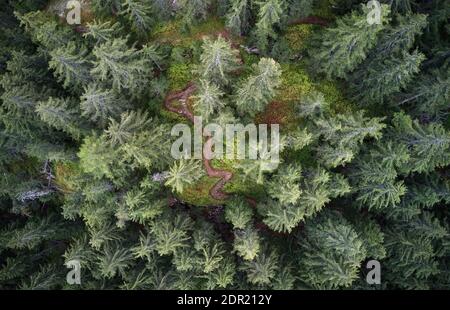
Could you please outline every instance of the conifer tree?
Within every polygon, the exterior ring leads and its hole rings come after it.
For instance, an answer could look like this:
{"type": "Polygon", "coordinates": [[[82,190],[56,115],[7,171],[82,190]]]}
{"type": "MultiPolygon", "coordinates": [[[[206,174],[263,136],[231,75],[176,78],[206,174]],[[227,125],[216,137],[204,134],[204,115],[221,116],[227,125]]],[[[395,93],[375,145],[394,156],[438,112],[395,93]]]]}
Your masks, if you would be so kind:
{"type": "Polygon", "coordinates": [[[121,5],[122,9],[121,8],[120,14],[125,16],[132,25],[135,31],[142,35],[149,31],[152,23],[152,3],[147,0],[124,0],[121,5]]]}
{"type": "Polygon", "coordinates": [[[250,227],[245,228],[247,229],[241,230],[236,230],[234,234],[235,237],[233,246],[238,255],[242,257],[245,260],[251,261],[258,257],[260,250],[260,238],[256,230],[255,230],[250,227]]]}
{"type": "Polygon", "coordinates": [[[58,80],[62,82],[64,87],[72,87],[77,90],[91,82],[92,78],[90,74],[91,64],[86,58],[87,51],[84,49],[77,48],[75,44],[69,43],[67,46],[61,47],[51,51],[50,53],[51,59],[49,63],[49,67],[55,70],[54,72],[58,79],[58,80]]]}
{"type": "Polygon", "coordinates": [[[269,39],[273,39],[276,37],[276,33],[274,29],[275,26],[279,26],[282,18],[284,4],[283,0],[267,0],[269,1],[260,2],[259,4],[260,6],[258,14],[258,21],[255,26],[256,26],[256,33],[258,40],[258,46],[262,51],[266,51],[268,47],[268,43],[269,39]]]}
{"type": "Polygon", "coordinates": [[[59,130],[61,130],[72,136],[76,140],[80,139],[85,130],[79,116],[79,111],[77,103],[71,99],[63,99],[50,97],[47,101],[40,102],[36,107],[36,110],[42,121],[59,130]]]}
{"type": "Polygon", "coordinates": [[[345,77],[347,73],[355,69],[366,57],[370,49],[374,47],[377,41],[377,35],[385,26],[388,20],[388,16],[390,11],[388,6],[383,4],[381,7],[381,20],[382,24],[368,24],[367,17],[368,12],[364,6],[362,12],[355,11],[336,20],[336,27],[325,29],[321,37],[321,46],[320,50],[315,52],[312,56],[320,70],[329,77],[345,77]]]}
{"type": "Polygon", "coordinates": [[[233,198],[227,205],[225,212],[225,219],[232,224],[234,229],[245,229],[252,219],[253,212],[246,202],[239,198],[233,198]]]}
{"type": "Polygon", "coordinates": [[[87,118],[93,123],[97,123],[100,127],[104,127],[109,122],[109,118],[116,119],[128,105],[125,99],[121,96],[115,93],[113,90],[100,88],[97,84],[89,84],[84,90],[84,92],[80,98],[81,99],[80,106],[82,111],[82,115],[87,118]]]}
{"type": "Polygon", "coordinates": [[[142,57],[142,52],[137,50],[134,48],[129,48],[126,44],[126,39],[117,38],[116,39],[109,41],[95,47],[93,53],[96,58],[93,62],[95,64],[90,74],[103,81],[107,81],[111,80],[115,90],[120,91],[123,89],[127,89],[133,92],[139,91],[143,84],[147,83],[150,73],[151,66],[149,66],[149,60],[142,57]]]}
{"type": "Polygon", "coordinates": [[[252,3],[248,0],[231,0],[230,5],[226,17],[227,23],[226,21],[227,28],[229,28],[234,34],[239,35],[246,33],[248,31],[250,24],[249,26],[251,15],[251,7],[252,3]]]}
{"type": "Polygon", "coordinates": [[[299,245],[302,249],[300,254],[302,257],[299,262],[299,266],[302,271],[300,278],[307,284],[314,288],[327,289],[349,287],[357,278],[361,262],[365,259],[367,253],[363,242],[348,221],[334,212],[324,212],[313,220],[306,223],[304,238],[299,237],[299,245]]]}
{"type": "Polygon", "coordinates": [[[169,176],[165,184],[169,186],[176,192],[182,193],[187,185],[191,184],[198,180],[203,175],[200,161],[194,160],[186,160],[182,159],[173,163],[170,169],[169,176]]]}
{"type": "Polygon", "coordinates": [[[178,13],[181,14],[182,20],[184,27],[188,29],[197,22],[205,19],[207,15],[208,11],[207,11],[210,4],[210,0],[181,0],[179,4],[180,8],[178,13]]]}
{"type": "Polygon", "coordinates": [[[239,60],[238,58],[239,52],[231,47],[231,44],[219,35],[219,37],[214,41],[208,38],[203,39],[202,52],[200,59],[200,64],[198,71],[202,78],[221,86],[229,83],[229,75],[239,67],[239,60]]]}
{"type": "Polygon", "coordinates": [[[396,142],[404,144],[410,151],[410,161],[402,167],[404,171],[419,172],[426,172],[449,164],[450,160],[448,151],[450,144],[449,134],[441,124],[437,123],[433,123],[426,125],[421,125],[417,120],[413,120],[407,115],[403,113],[398,113],[394,116],[393,123],[393,130],[391,134],[396,142]]]}
{"type": "Polygon", "coordinates": [[[405,88],[408,83],[413,79],[414,75],[418,73],[420,64],[426,57],[422,54],[415,51],[412,54],[403,52],[402,57],[391,57],[386,59],[381,63],[371,62],[371,66],[359,74],[355,74],[354,78],[350,80],[352,84],[352,91],[357,101],[362,104],[381,104],[385,101],[386,97],[405,88]]]}
{"type": "Polygon", "coordinates": [[[117,34],[121,32],[121,29],[119,23],[112,23],[111,21],[107,21],[103,22],[99,20],[93,20],[92,22],[88,22],[86,28],[87,26],[87,32],[83,33],[83,37],[88,38],[92,38],[96,44],[104,43],[104,42],[112,40],[117,34]]]}
{"type": "Polygon", "coordinates": [[[196,100],[194,104],[195,109],[201,113],[198,113],[202,116],[205,121],[208,121],[213,113],[222,108],[225,104],[221,98],[224,94],[216,85],[212,84],[206,80],[200,80],[199,92],[197,96],[196,95],[196,100]]]}
{"type": "Polygon", "coordinates": [[[272,59],[268,58],[261,58],[258,64],[254,68],[254,73],[243,82],[242,86],[237,91],[237,101],[236,103],[238,111],[242,114],[247,113],[253,116],[258,112],[262,111],[267,103],[274,97],[276,89],[282,81],[280,80],[281,74],[281,69],[279,64],[272,59]]]}
{"type": "Polygon", "coordinates": [[[276,277],[276,273],[279,268],[277,258],[277,254],[275,250],[263,249],[261,253],[253,260],[245,261],[241,269],[246,272],[248,281],[253,284],[258,285],[269,285],[271,281],[276,277]]]}
{"type": "Polygon", "coordinates": [[[450,94],[449,81],[450,81],[448,68],[443,68],[440,70],[433,70],[431,73],[417,79],[415,83],[406,90],[405,97],[395,103],[399,105],[413,105],[413,109],[414,115],[421,117],[425,116],[432,120],[440,121],[445,119],[449,112],[447,103],[448,103],[450,94]]]}

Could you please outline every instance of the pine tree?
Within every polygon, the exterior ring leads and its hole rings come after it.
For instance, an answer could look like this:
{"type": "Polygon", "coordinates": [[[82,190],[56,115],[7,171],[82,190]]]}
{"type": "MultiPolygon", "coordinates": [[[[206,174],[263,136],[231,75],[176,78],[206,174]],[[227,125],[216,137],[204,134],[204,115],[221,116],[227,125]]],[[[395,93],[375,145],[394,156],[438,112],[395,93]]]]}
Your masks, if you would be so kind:
{"type": "Polygon", "coordinates": [[[74,35],[70,29],[70,28],[61,26],[57,21],[56,18],[42,11],[37,11],[24,14],[17,13],[16,16],[24,27],[26,32],[30,34],[33,41],[42,45],[47,52],[62,46],[66,46],[70,41],[74,39],[74,35]]]}
{"type": "Polygon", "coordinates": [[[278,201],[274,200],[270,200],[264,204],[258,206],[258,212],[264,216],[263,222],[272,230],[278,232],[286,232],[290,233],[304,218],[301,208],[297,205],[287,204],[283,205],[278,201]]]}
{"type": "Polygon", "coordinates": [[[116,39],[109,41],[95,47],[93,53],[96,58],[93,62],[95,67],[91,70],[91,74],[95,77],[103,81],[107,81],[111,80],[115,90],[120,91],[123,89],[127,89],[133,92],[139,91],[144,84],[148,83],[148,79],[150,75],[150,67],[149,60],[142,57],[142,52],[137,50],[134,48],[129,48],[126,44],[126,39],[117,38],[116,39]]]}
{"type": "Polygon", "coordinates": [[[256,230],[250,227],[248,227],[242,230],[235,230],[234,235],[235,236],[233,245],[234,249],[244,260],[251,261],[258,257],[260,250],[261,245],[260,242],[260,238],[256,230]]]}
{"type": "Polygon", "coordinates": [[[96,15],[105,16],[109,16],[113,15],[114,12],[116,12],[120,9],[121,5],[121,1],[119,0],[92,0],[92,5],[91,3],[92,8],[96,15]]]}
{"type": "Polygon", "coordinates": [[[284,205],[291,204],[296,204],[300,198],[301,192],[300,186],[301,172],[301,167],[291,166],[282,166],[278,171],[276,175],[267,184],[268,188],[267,190],[269,194],[272,198],[277,199],[280,203],[284,205]]]}
{"type": "Polygon", "coordinates": [[[82,87],[90,83],[92,80],[90,73],[91,66],[90,62],[86,59],[87,51],[84,49],[77,48],[76,45],[71,42],[66,46],[55,49],[50,52],[51,59],[49,63],[49,67],[55,70],[54,73],[58,80],[62,82],[65,88],[72,87],[76,90],[78,90],[82,87]]]}
{"type": "Polygon", "coordinates": [[[101,127],[105,127],[109,121],[110,118],[115,119],[124,111],[128,104],[124,98],[113,91],[109,89],[103,89],[96,84],[90,84],[84,88],[84,92],[80,98],[80,106],[83,116],[87,118],[92,122],[97,124],[101,127]]]}
{"type": "Polygon", "coordinates": [[[248,0],[232,0],[226,17],[227,23],[226,21],[227,28],[229,28],[234,34],[239,35],[246,33],[248,30],[250,25],[251,11],[251,7],[252,3],[248,0]]]}
{"type": "Polygon", "coordinates": [[[221,98],[224,94],[216,85],[212,84],[206,80],[200,80],[199,92],[194,103],[194,106],[196,110],[201,112],[199,113],[205,121],[208,121],[213,113],[225,106],[225,104],[221,98]]]}
{"type": "Polygon", "coordinates": [[[112,146],[122,145],[130,141],[134,135],[138,132],[144,130],[151,122],[151,118],[150,120],[147,113],[139,110],[137,111],[128,111],[121,114],[120,122],[117,122],[113,119],[110,120],[109,128],[105,131],[106,136],[107,134],[108,139],[112,146]]]}
{"type": "Polygon", "coordinates": [[[171,187],[175,192],[182,193],[186,186],[190,185],[202,177],[203,173],[202,172],[201,163],[197,160],[186,160],[182,159],[173,163],[170,169],[169,176],[165,184],[171,187]]]}
{"type": "Polygon", "coordinates": [[[181,14],[181,19],[183,24],[186,29],[188,29],[199,21],[204,20],[206,17],[208,12],[208,8],[210,4],[210,0],[181,0],[179,5],[180,7],[179,14],[181,14]]]}
{"type": "Polygon", "coordinates": [[[57,129],[65,132],[77,140],[80,139],[85,131],[79,117],[78,104],[71,99],[63,99],[50,97],[47,101],[40,102],[35,109],[42,121],[57,129]]]}
{"type": "Polygon", "coordinates": [[[258,285],[269,285],[272,279],[275,278],[277,270],[279,269],[277,258],[277,253],[273,250],[264,249],[254,260],[245,261],[241,269],[246,272],[248,281],[253,284],[258,285]]]}
{"type": "Polygon", "coordinates": [[[111,40],[122,30],[119,23],[113,23],[110,21],[103,22],[98,20],[93,20],[92,22],[88,22],[86,28],[87,26],[87,32],[83,33],[83,37],[87,38],[91,38],[95,40],[95,44],[100,44],[111,40]]]}
{"type": "Polygon", "coordinates": [[[281,69],[279,64],[272,59],[268,58],[261,58],[258,64],[254,68],[254,73],[243,82],[242,86],[237,91],[236,103],[238,111],[242,114],[247,113],[253,116],[258,112],[262,111],[267,103],[274,97],[276,88],[280,85],[281,69]]]}
{"type": "Polygon", "coordinates": [[[186,244],[187,240],[189,240],[188,231],[192,230],[192,220],[184,214],[171,215],[166,213],[163,217],[159,217],[152,223],[150,231],[154,237],[156,250],[161,255],[167,255],[175,253],[179,249],[183,248],[186,244]]]}
{"type": "Polygon", "coordinates": [[[267,0],[269,1],[260,2],[259,4],[260,6],[258,14],[258,21],[256,24],[256,35],[258,39],[258,46],[262,51],[266,51],[268,47],[269,39],[273,39],[276,37],[276,33],[274,29],[275,26],[279,26],[282,18],[283,12],[283,8],[284,4],[283,0],[267,0]]]}
{"type": "Polygon", "coordinates": [[[396,181],[397,175],[396,170],[390,167],[370,159],[367,161],[363,161],[356,164],[350,176],[353,181],[354,189],[358,194],[356,200],[362,207],[381,209],[395,208],[400,202],[402,197],[407,191],[403,181],[396,181]]]}
{"type": "Polygon", "coordinates": [[[227,205],[225,212],[225,218],[228,222],[232,224],[234,229],[244,229],[250,222],[252,218],[253,213],[250,207],[246,202],[239,198],[233,198],[227,205]]]}
{"type": "Polygon", "coordinates": [[[368,12],[364,5],[361,13],[355,11],[336,20],[336,27],[325,29],[320,38],[321,42],[321,48],[312,55],[316,65],[319,67],[319,71],[324,73],[329,77],[345,77],[347,73],[355,69],[366,57],[370,49],[374,47],[377,41],[377,35],[385,27],[390,11],[388,6],[383,4],[381,7],[381,18],[382,24],[369,24],[366,19],[368,12]]]}
{"type": "Polygon", "coordinates": [[[166,157],[162,157],[161,154],[168,154],[170,146],[167,142],[169,138],[169,128],[164,125],[157,125],[150,130],[146,130],[134,135],[128,142],[120,147],[123,161],[127,163],[132,169],[143,168],[150,170],[152,169],[164,169],[171,160],[166,157]]]}
{"type": "Polygon", "coordinates": [[[438,121],[443,120],[449,113],[447,104],[449,100],[450,94],[449,81],[450,83],[449,73],[448,75],[449,69],[442,68],[441,70],[433,70],[431,73],[417,79],[415,85],[408,88],[404,99],[395,102],[400,105],[413,105],[413,109],[414,115],[421,117],[425,116],[430,119],[438,121]]]}
{"type": "Polygon", "coordinates": [[[132,25],[133,29],[139,34],[144,35],[149,31],[152,23],[152,3],[147,0],[124,0],[121,6],[122,8],[119,15],[124,15],[132,25]]]}
{"type": "Polygon", "coordinates": [[[350,80],[352,91],[357,101],[361,104],[383,104],[387,96],[391,95],[405,88],[406,86],[420,70],[419,67],[426,56],[416,51],[410,53],[403,52],[402,57],[392,57],[385,59],[382,63],[372,62],[371,65],[359,74],[355,74],[354,78],[350,80]]]}
{"type": "Polygon", "coordinates": [[[389,284],[408,289],[428,289],[433,285],[430,278],[439,273],[437,257],[438,259],[439,254],[434,241],[448,234],[445,228],[430,213],[425,213],[421,216],[416,218],[412,221],[396,223],[393,228],[387,231],[385,244],[387,252],[386,268],[389,272],[386,277],[389,284]]]}
{"type": "Polygon", "coordinates": [[[381,36],[375,48],[371,52],[370,56],[368,58],[369,61],[374,61],[374,57],[378,61],[386,57],[392,56],[395,52],[406,51],[410,49],[413,45],[416,37],[421,34],[427,23],[426,20],[426,15],[420,14],[413,14],[409,15],[395,15],[397,26],[391,27],[390,25],[386,31],[381,32],[381,36]]]}
{"type": "Polygon", "coordinates": [[[348,287],[355,281],[358,276],[359,269],[362,262],[366,257],[366,250],[363,242],[357,234],[351,224],[337,213],[333,212],[324,212],[313,220],[308,222],[305,227],[305,234],[297,240],[301,250],[300,254],[302,258],[299,262],[299,266],[302,271],[300,275],[301,280],[312,287],[318,289],[327,289],[348,287]]]}
{"type": "Polygon", "coordinates": [[[202,78],[220,86],[225,85],[229,83],[229,75],[239,67],[239,52],[231,47],[231,44],[219,35],[219,37],[214,41],[208,38],[203,39],[202,52],[200,59],[200,63],[198,71],[202,78]]]}
{"type": "Polygon", "coordinates": [[[396,142],[404,144],[410,151],[410,161],[404,166],[403,170],[414,172],[426,172],[442,166],[448,165],[450,161],[448,149],[450,144],[449,134],[441,124],[437,123],[433,123],[426,125],[422,125],[416,120],[412,120],[409,116],[402,113],[398,113],[394,116],[393,123],[393,129],[391,134],[396,142]]]}
{"type": "Polygon", "coordinates": [[[106,278],[112,278],[119,274],[123,275],[125,271],[131,263],[132,256],[128,249],[119,244],[113,245],[106,245],[103,250],[103,255],[99,257],[99,264],[98,262],[100,273],[106,278]]]}

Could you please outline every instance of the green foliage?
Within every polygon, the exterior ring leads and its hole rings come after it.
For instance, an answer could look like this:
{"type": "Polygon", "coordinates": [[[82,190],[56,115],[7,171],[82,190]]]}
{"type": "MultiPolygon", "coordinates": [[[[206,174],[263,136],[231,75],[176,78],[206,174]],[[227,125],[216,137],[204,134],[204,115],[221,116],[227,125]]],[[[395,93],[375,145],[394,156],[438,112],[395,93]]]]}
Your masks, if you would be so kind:
{"type": "Polygon", "coordinates": [[[80,139],[82,135],[85,130],[80,129],[79,125],[81,124],[79,117],[79,110],[77,105],[74,100],[68,99],[63,99],[50,97],[47,101],[40,102],[36,107],[36,111],[41,119],[42,121],[55,128],[61,130],[70,135],[75,139],[80,139]]]}
{"type": "Polygon", "coordinates": [[[147,0],[125,0],[121,5],[122,9],[120,12],[120,14],[125,16],[132,25],[133,29],[140,34],[144,34],[149,32],[152,21],[152,3],[147,0]]]}
{"type": "Polygon", "coordinates": [[[132,92],[139,92],[145,83],[148,83],[151,69],[151,60],[145,57],[144,51],[128,47],[125,39],[117,38],[94,47],[93,54],[96,58],[93,62],[94,66],[91,72],[95,77],[103,81],[112,81],[112,85],[115,90],[120,91],[123,89],[128,89],[132,92]]]}
{"type": "Polygon", "coordinates": [[[0,43],[0,285],[1,289],[197,289],[450,289],[450,233],[449,229],[450,175],[449,93],[448,12],[445,1],[382,1],[382,23],[370,25],[366,20],[370,9],[356,10],[361,1],[347,0],[237,0],[221,1],[199,0],[101,0],[83,1],[83,25],[67,25],[62,14],[66,1],[2,1],[0,43]],[[191,112],[217,124],[280,124],[280,143],[269,150],[262,140],[245,151],[259,150],[257,159],[173,159],[171,129],[177,122],[190,123],[191,112]],[[366,261],[379,260],[382,267],[380,287],[366,283],[366,261]],[[65,282],[70,260],[81,261],[82,286],[72,286],[65,282]],[[217,170],[228,171],[226,179],[219,180],[217,170]],[[215,197],[219,190],[230,196],[215,197]]]}
{"type": "Polygon", "coordinates": [[[377,41],[377,34],[382,31],[388,21],[388,16],[390,11],[388,6],[383,4],[381,7],[381,18],[382,24],[369,24],[366,19],[369,10],[364,6],[362,12],[353,12],[337,19],[335,28],[328,28],[323,31],[320,38],[321,47],[312,56],[320,71],[330,77],[345,77],[347,73],[355,69],[366,57],[369,50],[374,47],[377,41]]]}
{"type": "Polygon", "coordinates": [[[280,84],[281,70],[279,64],[272,59],[268,58],[261,58],[258,64],[254,66],[254,73],[243,82],[242,86],[237,91],[237,100],[236,104],[239,112],[242,114],[247,113],[254,116],[257,112],[261,112],[265,106],[275,95],[275,90],[280,84]]]}
{"type": "Polygon", "coordinates": [[[225,212],[225,219],[232,224],[234,229],[242,229],[246,228],[248,223],[250,223],[252,219],[253,213],[249,205],[245,202],[239,198],[235,198],[228,203],[225,212]]]}
{"type": "Polygon", "coordinates": [[[393,123],[393,128],[392,135],[395,141],[404,145],[410,150],[410,160],[403,167],[404,171],[419,172],[423,172],[430,171],[437,167],[442,167],[449,164],[449,154],[448,150],[450,145],[449,133],[440,123],[433,123],[426,125],[422,125],[416,120],[412,120],[409,116],[402,113],[398,113],[394,116],[393,123]]]}
{"type": "Polygon", "coordinates": [[[108,122],[109,118],[116,119],[128,105],[125,99],[120,95],[109,89],[103,89],[95,84],[89,84],[84,90],[84,92],[80,98],[80,106],[83,116],[87,118],[92,122],[97,124],[101,127],[105,127],[108,122]]]}
{"type": "Polygon", "coordinates": [[[381,63],[372,62],[371,65],[359,74],[355,74],[351,80],[352,86],[352,91],[355,95],[355,99],[361,104],[383,104],[386,97],[400,91],[405,88],[408,83],[413,79],[414,75],[418,73],[420,64],[426,57],[422,54],[415,51],[412,53],[403,53],[402,57],[391,57],[386,59],[381,63]]]}
{"type": "Polygon", "coordinates": [[[255,26],[255,30],[258,42],[258,46],[262,51],[266,51],[268,47],[269,39],[273,39],[277,36],[274,30],[274,27],[279,25],[281,21],[282,17],[283,9],[283,0],[267,0],[269,1],[259,2],[260,7],[258,13],[258,21],[255,26]]]}
{"type": "Polygon", "coordinates": [[[174,192],[182,193],[186,186],[200,179],[203,174],[200,162],[196,160],[189,160],[181,159],[174,162],[170,169],[168,178],[165,184],[173,189],[174,192]]]}
{"type": "Polygon", "coordinates": [[[236,70],[239,66],[238,51],[232,48],[230,42],[226,41],[221,35],[214,41],[208,38],[203,39],[202,52],[200,59],[200,64],[198,71],[202,78],[217,84],[218,85],[225,85],[229,83],[229,77],[230,73],[236,70]]]}
{"type": "Polygon", "coordinates": [[[222,108],[225,104],[221,98],[223,94],[218,87],[214,84],[212,84],[206,80],[200,80],[200,83],[198,93],[194,106],[197,111],[201,111],[198,114],[202,116],[203,120],[208,121],[213,113],[218,110],[222,108]]]}
{"type": "Polygon", "coordinates": [[[251,15],[251,2],[248,0],[232,0],[230,4],[228,12],[226,16],[227,23],[226,24],[228,29],[230,29],[234,34],[238,35],[248,32],[251,15]]]}
{"type": "Polygon", "coordinates": [[[360,266],[367,254],[364,243],[349,223],[337,213],[329,212],[324,212],[319,216],[312,220],[307,222],[305,229],[305,237],[299,237],[299,245],[302,249],[300,255],[299,268],[303,271],[300,276],[304,282],[314,288],[327,289],[349,287],[357,277],[360,266]]]}
{"type": "Polygon", "coordinates": [[[117,23],[112,23],[111,21],[107,21],[103,22],[98,20],[95,20],[86,24],[87,30],[83,35],[83,37],[88,38],[92,38],[95,42],[97,44],[103,43],[110,40],[114,38],[116,34],[120,32],[120,25],[117,23]]]}

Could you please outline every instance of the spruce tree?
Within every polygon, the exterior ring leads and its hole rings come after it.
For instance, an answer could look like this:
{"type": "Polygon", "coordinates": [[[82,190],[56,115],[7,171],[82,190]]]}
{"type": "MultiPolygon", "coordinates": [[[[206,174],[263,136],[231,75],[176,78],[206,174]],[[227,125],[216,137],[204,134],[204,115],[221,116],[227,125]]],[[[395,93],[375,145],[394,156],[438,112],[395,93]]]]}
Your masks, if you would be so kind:
{"type": "Polygon", "coordinates": [[[200,59],[200,63],[198,71],[202,78],[221,86],[229,83],[229,77],[230,73],[236,70],[239,66],[238,51],[232,48],[230,42],[226,41],[221,35],[214,41],[208,38],[203,39],[202,52],[200,59]]]}
{"type": "Polygon", "coordinates": [[[366,57],[370,49],[374,47],[377,41],[377,34],[384,29],[385,25],[388,21],[388,16],[390,11],[388,6],[383,4],[381,7],[381,24],[369,24],[367,21],[368,10],[363,6],[362,12],[355,11],[338,19],[334,28],[328,28],[324,30],[320,39],[321,46],[320,50],[312,54],[314,60],[320,71],[330,77],[345,77],[347,73],[355,69],[366,57]]]}
{"type": "Polygon", "coordinates": [[[237,91],[236,103],[238,111],[242,114],[247,113],[253,116],[257,113],[262,111],[267,103],[275,96],[276,88],[280,85],[281,69],[279,64],[271,58],[261,58],[258,64],[254,66],[254,73],[243,82],[242,86],[237,91]]]}

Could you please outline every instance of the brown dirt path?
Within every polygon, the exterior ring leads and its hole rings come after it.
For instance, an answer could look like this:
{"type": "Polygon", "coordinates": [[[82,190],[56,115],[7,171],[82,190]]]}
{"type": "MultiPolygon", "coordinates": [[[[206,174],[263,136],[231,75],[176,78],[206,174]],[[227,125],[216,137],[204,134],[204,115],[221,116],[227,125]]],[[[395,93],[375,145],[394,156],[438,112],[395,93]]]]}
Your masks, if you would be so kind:
{"type": "MultiPolygon", "coordinates": [[[[208,176],[213,177],[218,177],[220,178],[210,190],[209,192],[212,198],[219,200],[225,200],[228,196],[223,190],[224,185],[229,181],[230,181],[233,176],[232,172],[225,170],[216,169],[212,167],[210,158],[212,153],[212,137],[209,135],[205,135],[207,138],[203,148],[203,163],[208,176]]],[[[194,116],[187,104],[188,98],[194,93],[197,88],[194,83],[190,82],[183,90],[170,93],[165,97],[164,104],[165,108],[170,111],[182,116],[194,123],[194,116]],[[179,102],[179,106],[174,105],[173,102],[179,102]]]]}

